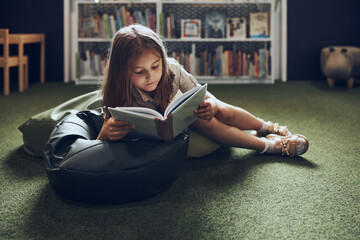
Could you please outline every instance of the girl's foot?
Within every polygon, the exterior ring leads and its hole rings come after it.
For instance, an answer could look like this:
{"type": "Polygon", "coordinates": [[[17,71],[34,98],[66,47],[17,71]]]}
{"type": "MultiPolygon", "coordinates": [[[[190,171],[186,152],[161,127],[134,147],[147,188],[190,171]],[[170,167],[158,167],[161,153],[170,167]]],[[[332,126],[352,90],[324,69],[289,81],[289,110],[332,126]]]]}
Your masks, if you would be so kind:
{"type": "Polygon", "coordinates": [[[293,157],[298,156],[303,154],[308,150],[309,144],[308,140],[305,136],[298,134],[296,134],[288,136],[282,136],[274,134],[270,134],[266,136],[264,140],[269,142],[269,146],[268,146],[267,150],[263,151],[266,153],[269,153],[277,155],[283,155],[293,157]]]}
{"type": "Polygon", "coordinates": [[[258,137],[265,137],[270,134],[276,134],[282,136],[290,136],[291,134],[291,133],[286,126],[281,126],[277,123],[273,123],[269,121],[268,122],[264,122],[263,127],[263,128],[257,131],[252,131],[251,134],[258,137]]]}

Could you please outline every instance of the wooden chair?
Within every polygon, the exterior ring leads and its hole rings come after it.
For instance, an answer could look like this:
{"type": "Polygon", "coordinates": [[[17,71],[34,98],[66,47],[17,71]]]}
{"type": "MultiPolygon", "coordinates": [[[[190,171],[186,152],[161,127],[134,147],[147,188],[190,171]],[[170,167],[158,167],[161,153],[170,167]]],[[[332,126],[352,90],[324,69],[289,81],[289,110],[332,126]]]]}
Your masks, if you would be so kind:
{"type": "Polygon", "coordinates": [[[0,56],[0,67],[5,69],[4,70],[4,95],[9,95],[10,91],[10,67],[13,67],[18,66],[19,68],[19,74],[18,78],[19,90],[21,93],[28,85],[28,58],[27,56],[23,56],[21,60],[19,56],[10,56],[9,51],[9,29],[0,29],[0,41],[3,45],[3,56],[0,56]]]}

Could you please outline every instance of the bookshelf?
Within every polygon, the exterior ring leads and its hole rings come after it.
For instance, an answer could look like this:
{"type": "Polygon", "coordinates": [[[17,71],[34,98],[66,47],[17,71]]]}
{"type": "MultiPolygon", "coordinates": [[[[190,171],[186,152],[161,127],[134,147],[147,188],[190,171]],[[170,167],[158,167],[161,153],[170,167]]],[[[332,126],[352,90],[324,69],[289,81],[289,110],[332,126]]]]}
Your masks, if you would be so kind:
{"type": "Polygon", "coordinates": [[[164,38],[169,55],[178,59],[188,71],[192,73],[200,83],[219,84],[274,83],[277,69],[274,67],[280,63],[279,50],[275,40],[275,17],[274,0],[220,0],[215,2],[210,0],[193,1],[183,0],[162,1],[158,0],[139,0],[129,1],[115,0],[111,1],[71,0],[69,7],[70,15],[64,7],[64,30],[70,32],[70,41],[68,36],[64,38],[65,46],[65,78],[74,80],[76,84],[101,84],[101,67],[106,60],[106,56],[113,32],[128,21],[124,16],[130,14],[135,22],[137,20],[142,24],[152,28],[164,38]],[[250,36],[250,13],[267,13],[267,36],[258,36],[254,38],[250,36]],[[226,31],[226,24],[229,18],[244,18],[246,23],[246,34],[236,38],[228,38],[226,31]],[[200,38],[182,38],[181,22],[185,19],[198,19],[201,23],[200,38]],[[208,31],[210,23],[208,19],[214,11],[225,15],[225,26],[223,34],[210,36],[208,31]],[[104,19],[109,19],[108,27],[105,24],[104,19]],[[85,59],[93,59],[86,62],[85,59]],[[171,28],[170,24],[176,26],[171,28]]]}

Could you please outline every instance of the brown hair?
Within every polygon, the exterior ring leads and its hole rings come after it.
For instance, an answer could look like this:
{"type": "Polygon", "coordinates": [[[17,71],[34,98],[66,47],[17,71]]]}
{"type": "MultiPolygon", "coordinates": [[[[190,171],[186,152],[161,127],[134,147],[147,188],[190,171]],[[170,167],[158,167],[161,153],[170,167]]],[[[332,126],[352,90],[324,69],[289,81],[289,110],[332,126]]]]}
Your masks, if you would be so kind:
{"type": "Polygon", "coordinates": [[[105,118],[107,119],[111,117],[106,107],[127,106],[132,106],[132,87],[131,77],[133,69],[138,59],[144,51],[153,50],[159,54],[162,60],[163,68],[162,76],[157,87],[156,92],[160,99],[160,109],[163,113],[169,102],[172,89],[173,74],[168,70],[167,55],[165,47],[159,36],[155,32],[148,28],[138,24],[125,27],[119,30],[114,36],[110,47],[108,60],[104,70],[104,80],[102,88],[103,98],[103,104],[105,107],[105,118]]]}

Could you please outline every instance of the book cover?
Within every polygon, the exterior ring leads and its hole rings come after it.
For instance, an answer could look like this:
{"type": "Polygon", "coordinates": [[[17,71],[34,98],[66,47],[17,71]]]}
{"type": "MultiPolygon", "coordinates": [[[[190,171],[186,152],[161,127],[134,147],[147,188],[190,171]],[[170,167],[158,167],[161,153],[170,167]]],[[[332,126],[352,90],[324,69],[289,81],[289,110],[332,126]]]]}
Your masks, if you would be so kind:
{"type": "Polygon", "coordinates": [[[109,15],[105,13],[102,15],[103,19],[104,27],[105,37],[109,39],[111,38],[110,29],[109,19],[109,15]]]}
{"type": "Polygon", "coordinates": [[[238,52],[237,50],[237,63],[236,67],[237,65],[236,72],[237,76],[242,76],[243,72],[242,71],[242,53],[240,49],[238,52]]]}
{"type": "Polygon", "coordinates": [[[117,31],[116,26],[116,24],[115,17],[112,15],[109,16],[110,30],[110,36],[113,37],[117,31]]]}
{"type": "Polygon", "coordinates": [[[238,17],[240,18],[227,18],[226,25],[226,37],[232,39],[245,39],[246,37],[246,18],[242,17],[238,17]]]}
{"type": "Polygon", "coordinates": [[[259,77],[260,71],[259,60],[259,56],[258,51],[254,51],[253,56],[253,65],[254,77],[259,77]]]}
{"type": "Polygon", "coordinates": [[[181,22],[181,38],[194,38],[198,39],[201,38],[201,20],[197,19],[182,19],[181,22]]]}
{"type": "Polygon", "coordinates": [[[97,20],[96,16],[93,16],[91,19],[92,31],[92,35],[89,37],[93,37],[97,38],[99,37],[98,26],[97,20]]]}
{"type": "Polygon", "coordinates": [[[175,38],[175,23],[174,16],[171,11],[172,10],[169,10],[166,18],[166,32],[167,32],[166,34],[168,38],[175,38]]]}
{"type": "Polygon", "coordinates": [[[266,75],[269,76],[270,76],[270,70],[269,66],[270,62],[270,50],[266,49],[266,75]]]}
{"type": "Polygon", "coordinates": [[[100,25],[101,33],[101,38],[106,38],[105,26],[102,15],[101,17],[100,25]]]}
{"type": "Polygon", "coordinates": [[[81,76],[81,62],[80,53],[78,52],[77,51],[75,55],[76,63],[76,78],[80,78],[81,76]]]}
{"type": "Polygon", "coordinates": [[[189,62],[190,60],[190,73],[194,75],[196,75],[196,49],[195,49],[196,47],[194,43],[192,43],[191,46],[191,50],[190,57],[189,62]]]}
{"type": "Polygon", "coordinates": [[[215,70],[214,75],[216,76],[220,76],[221,71],[220,70],[221,66],[220,62],[221,64],[220,48],[220,47],[219,45],[216,49],[215,58],[215,70]]]}
{"type": "Polygon", "coordinates": [[[137,10],[133,11],[131,15],[133,19],[133,23],[138,24],[142,24],[140,19],[139,12],[140,11],[137,10]]]}
{"type": "Polygon", "coordinates": [[[233,70],[232,69],[233,76],[235,76],[237,75],[237,60],[236,55],[237,51],[237,47],[235,43],[233,43],[232,54],[233,62],[232,60],[233,64],[232,66],[233,70]]]}
{"type": "Polygon", "coordinates": [[[116,5],[114,12],[115,10],[115,16],[116,16],[115,18],[116,22],[116,26],[117,30],[121,28],[122,26],[122,19],[119,7],[117,6],[116,5]]]}
{"type": "Polygon", "coordinates": [[[223,63],[222,67],[223,65],[222,70],[223,76],[226,76],[227,78],[228,74],[228,68],[229,70],[228,65],[229,67],[228,62],[228,50],[225,50],[223,53],[223,57],[222,61],[223,63]]]}
{"type": "Polygon", "coordinates": [[[264,12],[260,12],[256,13],[250,13],[250,21],[249,32],[250,38],[265,38],[269,37],[269,20],[268,13],[264,12]]]}
{"type": "Polygon", "coordinates": [[[156,32],[157,31],[156,24],[157,26],[156,19],[156,13],[152,13],[154,12],[150,9],[147,9],[149,16],[149,20],[150,28],[154,31],[156,32]]]}
{"type": "Polygon", "coordinates": [[[98,35],[95,37],[102,38],[103,36],[103,29],[101,25],[102,21],[102,20],[99,13],[97,12],[95,12],[95,14],[94,18],[96,19],[96,23],[97,31],[98,35]]]}
{"type": "Polygon", "coordinates": [[[122,18],[122,21],[124,25],[125,26],[129,25],[127,19],[127,10],[126,6],[121,6],[120,9],[121,14],[122,18]]]}
{"type": "Polygon", "coordinates": [[[247,55],[246,53],[243,53],[242,65],[243,67],[242,66],[243,72],[243,76],[248,76],[249,74],[248,70],[247,55]]]}
{"type": "Polygon", "coordinates": [[[216,10],[212,11],[206,12],[205,17],[205,38],[225,38],[226,17],[224,13],[220,11],[216,10]]]}
{"type": "Polygon", "coordinates": [[[259,67],[260,65],[259,73],[259,77],[263,77],[262,78],[266,77],[267,72],[266,59],[266,49],[264,48],[260,49],[259,50],[259,67]]]}
{"type": "Polygon", "coordinates": [[[163,115],[153,109],[141,107],[124,107],[108,108],[112,116],[117,119],[129,122],[130,124],[135,126],[134,132],[149,137],[170,141],[197,119],[197,118],[194,114],[194,110],[204,101],[207,89],[207,84],[191,89],[172,101],[166,109],[163,115]]]}
{"type": "Polygon", "coordinates": [[[159,20],[160,24],[159,22],[160,28],[160,36],[165,37],[165,20],[164,13],[160,13],[159,18],[159,20]]]}
{"type": "Polygon", "coordinates": [[[233,55],[233,51],[230,51],[229,49],[228,54],[228,76],[234,76],[234,72],[233,68],[234,64],[233,55]]]}
{"type": "Polygon", "coordinates": [[[78,37],[80,38],[84,38],[85,36],[84,27],[84,23],[85,21],[83,17],[79,16],[78,19],[78,37]]]}

